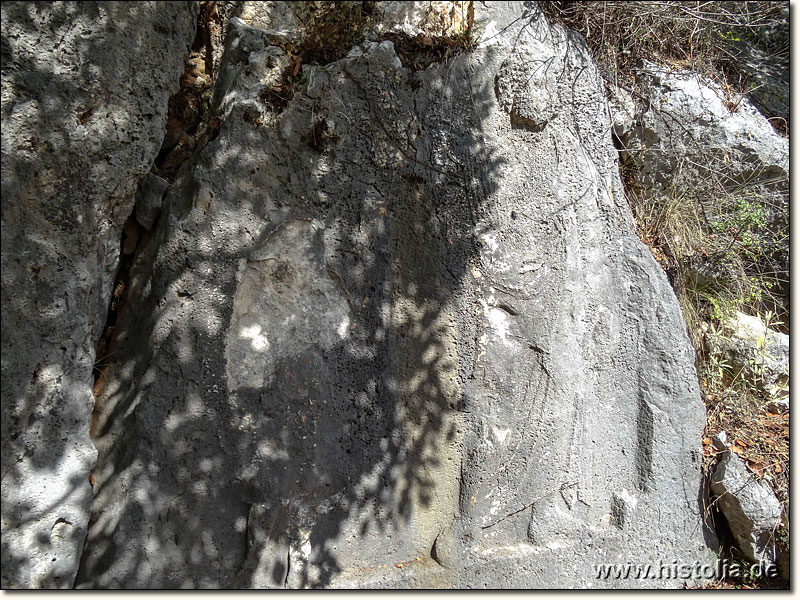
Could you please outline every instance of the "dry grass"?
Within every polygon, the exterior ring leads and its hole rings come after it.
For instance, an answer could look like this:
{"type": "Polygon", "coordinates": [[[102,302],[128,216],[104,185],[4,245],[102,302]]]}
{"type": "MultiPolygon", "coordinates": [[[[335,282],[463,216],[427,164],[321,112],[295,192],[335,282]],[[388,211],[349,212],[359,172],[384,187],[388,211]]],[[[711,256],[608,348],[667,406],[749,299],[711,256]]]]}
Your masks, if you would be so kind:
{"type": "MultiPolygon", "coordinates": [[[[769,190],[788,188],[788,181],[772,182],[731,181],[726,175],[724,160],[704,159],[704,166],[683,164],[676,169],[673,188],[657,194],[638,185],[637,169],[632,160],[622,164],[621,174],[640,238],[646,243],[668,276],[677,294],[696,354],[696,364],[708,418],[704,436],[704,470],[708,476],[719,458],[711,442],[712,435],[725,430],[733,449],[756,477],[770,485],[788,515],[789,495],[789,416],[766,412],[766,397],[755,381],[747,381],[743,374],[731,373],[715,351],[710,330],[718,329],[736,310],[753,315],[774,314],[783,325],[776,328],[788,334],[788,305],[784,291],[789,287],[784,255],[788,244],[788,210],[774,204],[779,197],[769,190]],[[698,279],[698,264],[714,267],[708,282],[698,279]]],[[[747,92],[745,79],[738,73],[731,45],[739,36],[755,40],[757,29],[785,25],[784,2],[539,2],[548,18],[583,34],[607,83],[632,90],[635,66],[642,58],[675,68],[689,69],[716,81],[726,92],[735,111],[735,100],[747,92]]],[[[735,587],[771,588],[777,582],[765,581],[711,582],[702,587],[715,589],[735,587]]],[[[788,522],[775,532],[780,545],[788,548],[788,522]]],[[[788,44],[770,50],[779,61],[788,57],[788,44]]]]}
{"type": "Polygon", "coordinates": [[[710,330],[718,328],[737,311],[756,315],[779,314],[772,326],[787,332],[788,309],[776,292],[788,279],[788,274],[775,264],[775,253],[787,245],[786,231],[763,217],[774,200],[757,188],[744,185],[725,191],[711,175],[699,184],[676,177],[675,188],[658,198],[635,186],[635,177],[628,173],[627,189],[638,233],[669,277],[681,305],[690,338],[697,352],[697,366],[707,410],[707,437],[724,430],[732,441],[742,442],[734,447],[755,474],[766,479],[784,506],[788,503],[788,417],[766,414],[764,407],[767,399],[755,381],[748,381],[739,373],[731,373],[716,355],[710,330]],[[699,286],[692,264],[713,264],[717,276],[711,284],[699,286]]]}
{"type": "Polygon", "coordinates": [[[348,1],[338,2],[327,1],[321,2],[307,3],[299,15],[303,31],[303,42],[295,51],[303,63],[326,64],[344,57],[353,47],[365,40],[365,32],[378,16],[376,3],[348,1]]]}
{"type": "Polygon", "coordinates": [[[788,247],[788,209],[780,204],[781,195],[772,184],[788,187],[788,180],[766,184],[762,182],[744,182],[732,185],[724,176],[724,158],[708,156],[704,168],[696,165],[685,173],[681,162],[675,170],[671,188],[657,194],[638,185],[634,164],[625,164],[623,180],[640,239],[650,247],[656,259],[668,275],[681,301],[695,346],[700,351],[702,332],[696,326],[698,321],[721,322],[738,311],[754,315],[774,313],[778,329],[788,333],[789,315],[784,290],[789,288],[785,254],[788,247]],[[704,266],[713,270],[709,281],[703,281],[699,269],[704,266]]]}
{"type": "MultiPolygon", "coordinates": [[[[618,85],[630,79],[631,67],[642,58],[694,71],[718,79],[721,83],[741,88],[744,82],[736,70],[736,60],[729,43],[739,37],[751,37],[755,30],[779,25],[785,20],[782,11],[786,3],[773,1],[728,2],[724,1],[604,2],[545,1],[538,3],[549,19],[579,32],[584,36],[597,61],[606,80],[618,85]]],[[[772,50],[775,55],[789,55],[788,40],[786,46],[772,50]]]]}

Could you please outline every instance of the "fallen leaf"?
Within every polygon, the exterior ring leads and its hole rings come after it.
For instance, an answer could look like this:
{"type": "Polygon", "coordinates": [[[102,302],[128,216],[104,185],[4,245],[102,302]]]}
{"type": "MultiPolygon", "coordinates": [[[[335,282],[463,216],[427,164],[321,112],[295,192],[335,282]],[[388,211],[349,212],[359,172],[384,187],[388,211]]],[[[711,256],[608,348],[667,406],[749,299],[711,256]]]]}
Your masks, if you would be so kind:
{"type": "Polygon", "coordinates": [[[703,445],[710,445],[712,442],[711,438],[710,438],[707,437],[702,440],[703,445]]]}

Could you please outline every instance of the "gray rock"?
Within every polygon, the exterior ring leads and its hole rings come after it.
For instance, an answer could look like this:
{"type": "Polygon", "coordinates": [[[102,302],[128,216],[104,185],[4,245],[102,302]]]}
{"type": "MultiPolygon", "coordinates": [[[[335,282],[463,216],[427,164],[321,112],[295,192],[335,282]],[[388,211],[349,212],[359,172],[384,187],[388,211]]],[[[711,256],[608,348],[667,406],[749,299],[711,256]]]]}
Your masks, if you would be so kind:
{"type": "Polygon", "coordinates": [[[756,317],[737,312],[730,320],[725,323],[719,334],[707,334],[711,347],[723,354],[736,373],[741,373],[741,377],[752,383],[769,396],[776,397],[784,394],[789,384],[789,336],[767,327],[765,323],[756,317]]]}
{"type": "Polygon", "coordinates": [[[120,250],[121,227],[131,212],[138,178],[148,171],[163,138],[168,96],[176,90],[195,27],[196,7],[183,3],[10,2],[3,6],[1,21],[2,53],[2,440],[2,588],[69,588],[73,585],[86,535],[93,492],[88,479],[97,454],[89,435],[89,420],[93,409],[92,378],[96,345],[103,328],[120,250]]]}
{"type": "Polygon", "coordinates": [[[618,172],[601,80],[582,40],[549,27],[535,6],[489,3],[476,7],[483,47],[413,74],[398,63],[392,43],[368,44],[326,67],[305,66],[304,85],[281,111],[258,104],[236,35],[248,35],[248,57],[269,50],[271,39],[232,25],[214,96],[223,101],[225,121],[218,137],[181,171],[165,198],[162,218],[138,251],[131,272],[130,311],[118,326],[126,345],[112,360],[104,396],[92,522],[78,587],[661,587],[682,585],[680,580],[598,580],[593,563],[711,560],[702,527],[700,438],[704,422],[691,349],[673,292],[648,250],[636,238],[618,172]]]}
{"type": "Polygon", "coordinates": [[[307,6],[312,2],[249,1],[241,2],[240,17],[242,21],[248,25],[264,30],[280,30],[290,32],[295,36],[301,23],[297,13],[308,10],[307,6]]]}
{"type": "Polygon", "coordinates": [[[240,19],[234,17],[230,23],[228,35],[226,39],[224,56],[222,57],[217,75],[217,83],[215,87],[213,105],[216,111],[226,116],[227,108],[237,102],[249,101],[251,113],[268,113],[268,107],[258,100],[260,94],[270,89],[279,82],[284,71],[291,63],[285,51],[279,46],[280,40],[271,32],[250,26],[240,19]]]}
{"type": "Polygon", "coordinates": [[[780,398],[774,399],[769,401],[766,406],[767,410],[775,414],[784,414],[789,412],[790,406],[790,401],[788,396],[780,398]]]}
{"type": "Polygon", "coordinates": [[[749,101],[744,98],[733,110],[720,87],[688,71],[671,71],[644,60],[637,73],[637,123],[622,141],[630,156],[641,168],[640,178],[643,184],[654,190],[668,190],[680,173],[690,178],[695,174],[709,176],[708,167],[724,168],[725,177],[721,178],[721,185],[734,189],[745,180],[750,186],[762,183],[770,189],[788,193],[788,139],[781,137],[749,101]],[[780,185],[767,186],[776,179],[781,180],[780,185]]]}
{"type": "Polygon", "coordinates": [[[723,431],[716,434],[712,437],[712,443],[714,447],[718,452],[722,452],[727,451],[730,445],[726,432],[723,431]]]}
{"type": "Polygon", "coordinates": [[[696,291],[719,289],[720,286],[730,282],[730,274],[728,270],[718,262],[712,261],[703,256],[694,256],[683,265],[685,269],[688,280],[696,291]]]}
{"type": "MultiPolygon", "coordinates": [[[[789,62],[787,53],[785,60],[777,59],[775,51],[767,51],[745,39],[738,39],[730,44],[732,52],[736,59],[736,68],[748,78],[747,95],[750,100],[767,119],[777,118],[783,121],[783,126],[788,126],[790,107],[789,62]]],[[[785,34],[788,39],[788,13],[785,34]]],[[[789,46],[787,38],[784,43],[787,51],[789,46]]]]}
{"type": "Polygon", "coordinates": [[[636,103],[632,94],[623,88],[619,87],[615,87],[608,95],[608,101],[614,134],[621,139],[626,139],[631,133],[636,123],[636,103]]]}
{"type": "Polygon", "coordinates": [[[163,197],[169,185],[167,181],[151,173],[147,173],[140,181],[137,189],[135,202],[136,214],[136,219],[146,230],[150,231],[160,215],[163,197]]]}
{"type": "Polygon", "coordinates": [[[711,491],[716,497],[716,501],[728,522],[739,547],[748,559],[755,562],[776,563],[775,533],[781,522],[782,514],[780,504],[767,484],[758,481],[734,453],[727,451],[720,460],[712,476],[711,483],[711,491]]]}

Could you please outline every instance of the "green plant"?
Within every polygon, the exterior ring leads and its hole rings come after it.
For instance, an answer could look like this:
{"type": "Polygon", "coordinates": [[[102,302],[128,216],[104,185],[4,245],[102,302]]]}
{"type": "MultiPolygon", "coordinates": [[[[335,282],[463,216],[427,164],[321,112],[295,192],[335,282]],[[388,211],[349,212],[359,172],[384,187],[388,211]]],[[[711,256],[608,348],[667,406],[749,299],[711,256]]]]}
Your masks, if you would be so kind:
{"type": "MultiPolygon", "coordinates": [[[[735,182],[725,176],[725,153],[721,149],[717,156],[708,156],[702,166],[688,157],[678,161],[669,188],[658,190],[639,187],[635,165],[627,162],[623,179],[638,233],[667,273],[678,298],[691,340],[696,350],[696,365],[707,412],[706,436],[725,430],[731,440],[741,441],[740,455],[754,471],[768,477],[769,484],[783,503],[788,497],[788,420],[765,413],[765,372],[770,350],[765,332],[747,363],[734,365],[733,356],[723,338],[728,335],[726,326],[738,312],[758,316],[771,328],[781,328],[786,321],[788,306],[782,296],[781,284],[788,279],[787,264],[779,259],[787,247],[788,225],[787,208],[780,199],[789,182],[776,181],[758,182],[756,175],[735,182]]],[[[766,585],[763,581],[745,580],[738,585],[766,585]]],[[[704,460],[714,461],[711,453],[704,460]]],[[[710,474],[711,462],[704,471],[710,474]]]]}
{"type": "Polygon", "coordinates": [[[731,374],[732,366],[720,352],[712,352],[709,357],[708,366],[709,371],[717,378],[721,381],[727,376],[731,374]]]}

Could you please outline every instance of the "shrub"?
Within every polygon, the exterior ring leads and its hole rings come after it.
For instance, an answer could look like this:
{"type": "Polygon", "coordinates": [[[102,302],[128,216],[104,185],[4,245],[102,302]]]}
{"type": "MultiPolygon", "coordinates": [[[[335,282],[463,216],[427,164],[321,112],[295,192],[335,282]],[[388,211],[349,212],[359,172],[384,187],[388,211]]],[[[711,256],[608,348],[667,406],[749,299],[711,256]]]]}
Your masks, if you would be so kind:
{"type": "Polygon", "coordinates": [[[737,2],[715,1],[700,2],[672,1],[659,2],[543,1],[539,5],[548,18],[582,34],[590,47],[606,80],[617,84],[630,76],[631,68],[637,60],[646,59],[690,69],[735,85],[744,83],[736,68],[737,61],[731,50],[731,44],[741,38],[748,38],[765,49],[775,58],[789,60],[788,2],[768,1],[743,1],[737,2]]]}

